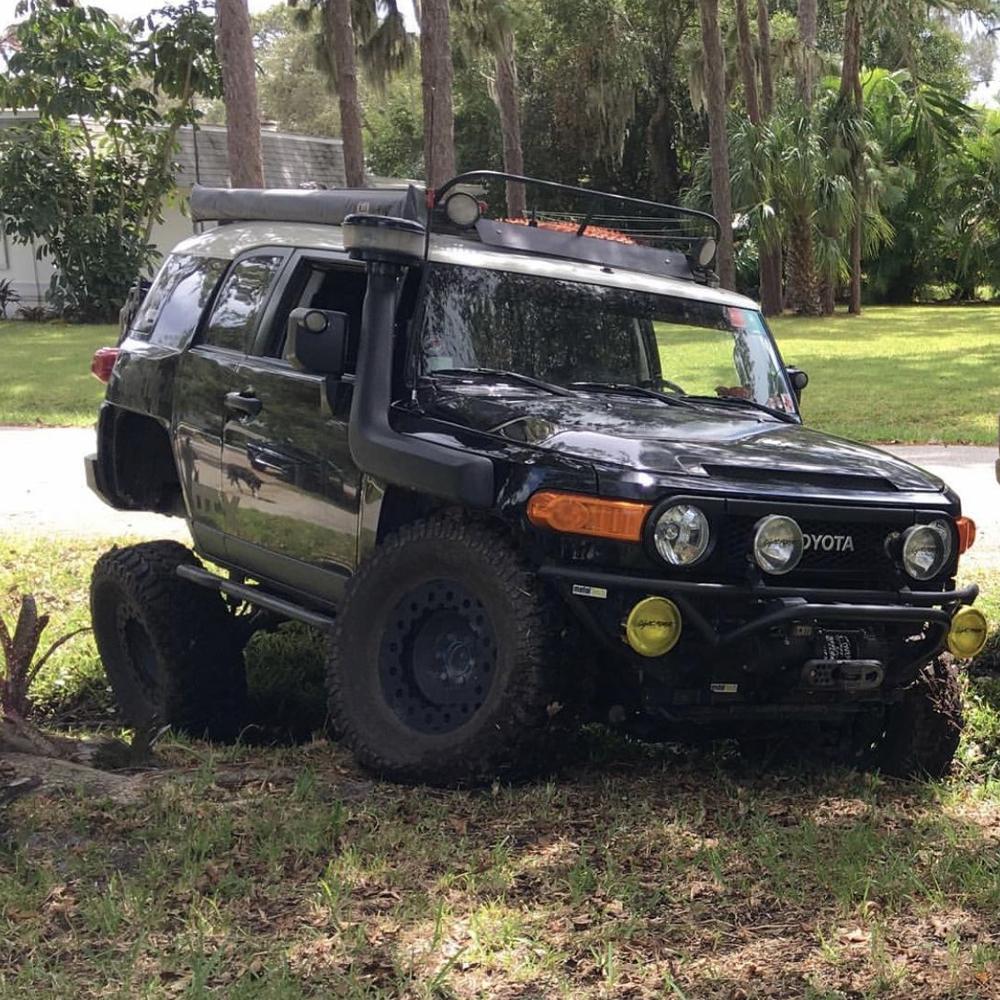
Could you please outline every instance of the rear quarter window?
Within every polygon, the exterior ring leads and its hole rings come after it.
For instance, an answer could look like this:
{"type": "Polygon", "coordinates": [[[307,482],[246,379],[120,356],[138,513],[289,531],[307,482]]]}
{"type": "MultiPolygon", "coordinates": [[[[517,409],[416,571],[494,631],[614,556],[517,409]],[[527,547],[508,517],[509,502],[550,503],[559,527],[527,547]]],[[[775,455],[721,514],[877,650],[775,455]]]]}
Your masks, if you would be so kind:
{"type": "Polygon", "coordinates": [[[228,260],[189,255],[171,254],[165,261],[138,311],[130,331],[131,336],[166,346],[181,348],[187,345],[197,328],[202,316],[228,264],[228,260]]]}

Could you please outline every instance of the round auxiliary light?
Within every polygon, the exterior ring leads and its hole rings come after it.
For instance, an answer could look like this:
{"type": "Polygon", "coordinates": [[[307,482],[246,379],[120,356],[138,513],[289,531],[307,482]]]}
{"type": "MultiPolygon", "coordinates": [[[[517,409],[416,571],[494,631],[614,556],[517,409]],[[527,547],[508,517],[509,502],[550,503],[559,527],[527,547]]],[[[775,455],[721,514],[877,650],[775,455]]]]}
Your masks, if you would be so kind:
{"type": "Polygon", "coordinates": [[[967,606],[959,609],[953,617],[947,638],[947,645],[950,652],[959,659],[968,659],[977,656],[986,645],[988,629],[986,618],[979,610],[967,606]]]}
{"type": "Polygon", "coordinates": [[[664,655],[674,647],[680,638],[682,623],[680,611],[672,601],[666,598],[650,596],[639,601],[632,609],[627,618],[625,628],[627,642],[634,651],[645,657],[656,657],[664,655]]]}
{"type": "Polygon", "coordinates": [[[711,237],[707,237],[702,239],[696,247],[697,259],[699,266],[703,267],[708,267],[715,258],[717,250],[717,241],[711,237]]]}
{"type": "Polygon", "coordinates": [[[465,192],[456,192],[448,197],[445,203],[445,212],[449,220],[455,225],[462,228],[471,228],[479,219],[481,214],[480,203],[476,198],[465,192]]]}
{"type": "Polygon", "coordinates": [[[918,580],[927,580],[936,576],[943,570],[951,555],[952,547],[951,531],[949,525],[941,519],[927,524],[915,525],[907,529],[903,536],[902,557],[904,568],[908,575],[918,580]]]}
{"type": "Polygon", "coordinates": [[[791,572],[798,564],[804,551],[804,541],[800,527],[794,519],[783,515],[769,515],[758,522],[753,539],[753,553],[756,563],[764,572],[774,575],[779,575],[791,572]]]}
{"type": "Polygon", "coordinates": [[[345,217],[342,226],[344,249],[355,259],[411,264],[423,258],[426,235],[426,230],[421,224],[412,220],[368,214],[355,213],[345,217]]]}
{"type": "Polygon", "coordinates": [[[660,556],[667,562],[675,566],[691,566],[704,557],[708,548],[710,539],[710,529],[707,517],[698,507],[688,504],[677,504],[665,510],[657,519],[653,535],[654,544],[660,556]]]}

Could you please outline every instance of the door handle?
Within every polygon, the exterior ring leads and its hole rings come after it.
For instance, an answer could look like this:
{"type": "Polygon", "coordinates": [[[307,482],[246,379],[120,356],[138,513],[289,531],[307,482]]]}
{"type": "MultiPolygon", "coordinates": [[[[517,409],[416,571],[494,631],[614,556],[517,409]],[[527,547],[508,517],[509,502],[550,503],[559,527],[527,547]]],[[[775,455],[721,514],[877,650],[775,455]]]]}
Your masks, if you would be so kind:
{"type": "Polygon", "coordinates": [[[238,392],[228,392],[225,396],[225,406],[227,410],[232,411],[251,416],[256,416],[261,410],[263,406],[262,402],[258,397],[238,392]]]}

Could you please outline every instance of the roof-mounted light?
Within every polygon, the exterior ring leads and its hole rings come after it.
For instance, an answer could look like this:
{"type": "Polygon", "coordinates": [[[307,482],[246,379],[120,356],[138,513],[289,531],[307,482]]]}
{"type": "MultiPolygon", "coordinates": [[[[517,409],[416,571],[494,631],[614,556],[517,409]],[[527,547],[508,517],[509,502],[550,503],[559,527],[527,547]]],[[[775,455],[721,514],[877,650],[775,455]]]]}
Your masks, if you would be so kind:
{"type": "Polygon", "coordinates": [[[420,223],[400,218],[358,213],[349,215],[344,219],[342,227],[344,246],[352,258],[367,261],[379,261],[408,265],[419,262],[423,257],[427,231],[420,223]]]}
{"type": "Polygon", "coordinates": [[[475,225],[481,215],[481,207],[479,201],[469,193],[460,191],[450,195],[445,202],[445,212],[450,222],[459,228],[470,228],[475,225]]]}
{"type": "Polygon", "coordinates": [[[710,267],[716,257],[717,247],[717,241],[711,237],[704,237],[696,240],[687,256],[691,266],[703,269],[710,267]]]}

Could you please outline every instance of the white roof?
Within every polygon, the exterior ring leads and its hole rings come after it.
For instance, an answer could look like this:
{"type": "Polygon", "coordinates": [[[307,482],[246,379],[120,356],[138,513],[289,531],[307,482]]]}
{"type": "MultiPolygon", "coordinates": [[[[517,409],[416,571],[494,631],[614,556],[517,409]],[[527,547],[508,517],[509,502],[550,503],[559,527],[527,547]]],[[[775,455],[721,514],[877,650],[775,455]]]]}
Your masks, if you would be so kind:
{"type": "MultiPolygon", "coordinates": [[[[600,265],[542,256],[490,250],[470,241],[438,236],[431,239],[430,259],[437,262],[615,287],[754,310],[759,308],[755,301],[739,294],[690,281],[617,268],[610,270],[600,265]]],[[[173,252],[230,259],[256,247],[289,247],[319,250],[344,251],[340,227],[270,222],[247,222],[222,225],[182,241],[173,252]]]]}

